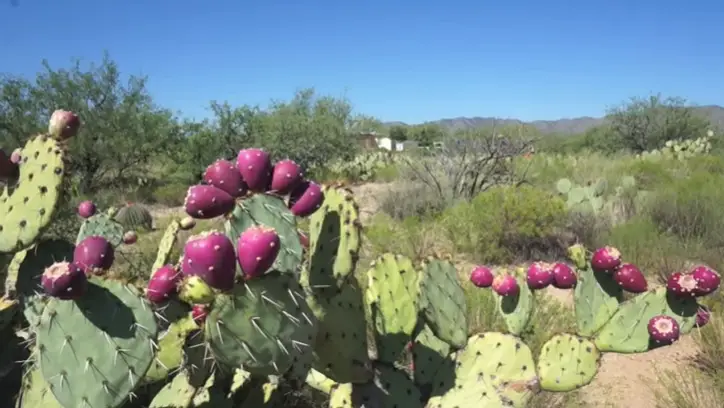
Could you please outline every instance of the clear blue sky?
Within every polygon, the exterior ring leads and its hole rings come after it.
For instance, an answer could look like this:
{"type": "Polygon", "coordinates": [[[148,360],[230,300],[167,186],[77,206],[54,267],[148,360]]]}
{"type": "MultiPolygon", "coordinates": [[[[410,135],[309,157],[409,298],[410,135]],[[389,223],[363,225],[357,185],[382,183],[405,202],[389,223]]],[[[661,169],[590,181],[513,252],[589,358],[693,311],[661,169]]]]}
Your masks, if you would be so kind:
{"type": "Polygon", "coordinates": [[[528,120],[603,114],[605,108],[633,96],[660,92],[684,97],[698,104],[724,104],[724,1],[582,0],[498,1],[354,0],[218,1],[162,0],[19,0],[14,8],[9,0],[0,0],[0,71],[32,76],[46,57],[55,68],[67,65],[72,57],[98,62],[106,49],[125,74],[149,75],[151,91],[159,103],[197,118],[206,116],[209,99],[227,100],[233,104],[266,104],[270,98],[289,99],[297,88],[312,87],[325,94],[349,97],[357,111],[388,120],[400,120],[413,123],[446,117],[467,116],[515,117],[528,120]]]}

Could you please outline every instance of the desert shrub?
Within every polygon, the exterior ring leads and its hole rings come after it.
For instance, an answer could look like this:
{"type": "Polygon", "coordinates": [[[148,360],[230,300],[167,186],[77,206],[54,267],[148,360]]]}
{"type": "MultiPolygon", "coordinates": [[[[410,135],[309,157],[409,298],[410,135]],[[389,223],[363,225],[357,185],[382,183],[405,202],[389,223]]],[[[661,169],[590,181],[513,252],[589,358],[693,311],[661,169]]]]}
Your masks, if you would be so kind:
{"type": "Polygon", "coordinates": [[[379,209],[386,214],[397,220],[403,220],[409,217],[427,217],[436,215],[444,210],[446,204],[436,192],[426,184],[416,183],[409,183],[386,191],[380,198],[379,205],[379,209]]]}
{"type": "Polygon", "coordinates": [[[565,224],[566,214],[565,205],[561,198],[549,191],[530,186],[510,187],[499,186],[482,193],[469,202],[459,203],[445,211],[441,218],[444,231],[453,245],[455,250],[472,254],[477,261],[491,263],[500,263],[511,262],[517,259],[530,259],[560,255],[560,245],[557,239],[557,235],[565,224]]]}
{"type": "Polygon", "coordinates": [[[420,217],[408,217],[400,222],[383,213],[378,213],[370,220],[365,229],[366,243],[371,247],[373,254],[379,254],[387,252],[401,254],[413,259],[418,259],[431,254],[435,246],[439,241],[431,232],[435,227],[433,221],[425,220],[420,217]]]}
{"type": "Polygon", "coordinates": [[[168,206],[179,206],[183,205],[184,199],[189,185],[181,183],[170,183],[168,184],[163,184],[157,187],[153,192],[152,197],[153,197],[152,202],[168,206]]]}
{"type": "Polygon", "coordinates": [[[651,385],[656,399],[656,408],[695,408],[721,406],[721,402],[724,395],[721,390],[715,383],[715,379],[691,367],[685,367],[684,369],[663,371],[658,373],[658,377],[659,381],[651,385]]]}
{"type": "Polygon", "coordinates": [[[620,174],[633,176],[636,180],[638,189],[649,190],[659,188],[660,186],[668,184],[674,181],[674,177],[672,173],[672,166],[679,164],[674,160],[661,160],[657,161],[649,160],[632,160],[623,165],[620,169],[620,174]]]}

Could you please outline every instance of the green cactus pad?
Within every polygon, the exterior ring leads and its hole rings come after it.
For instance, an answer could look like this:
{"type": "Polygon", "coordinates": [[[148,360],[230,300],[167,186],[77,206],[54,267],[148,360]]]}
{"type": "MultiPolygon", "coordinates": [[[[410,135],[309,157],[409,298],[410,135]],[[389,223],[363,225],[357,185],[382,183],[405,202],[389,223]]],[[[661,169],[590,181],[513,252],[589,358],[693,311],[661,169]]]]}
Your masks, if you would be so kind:
{"type": "Polygon", "coordinates": [[[325,186],[323,190],[325,198],[321,207],[310,218],[310,231],[309,235],[310,249],[310,256],[307,283],[311,288],[324,288],[332,285],[341,286],[346,278],[354,271],[361,245],[361,228],[359,220],[359,211],[352,195],[348,190],[325,186]]]}
{"type": "Polygon", "coordinates": [[[582,263],[581,259],[572,259],[577,266],[578,281],[574,293],[574,303],[578,334],[586,337],[594,335],[617,311],[620,303],[623,299],[623,291],[610,274],[593,270],[587,262],[584,269],[577,265],[582,263]]]}
{"type": "Polygon", "coordinates": [[[603,327],[597,335],[594,341],[599,350],[604,352],[637,353],[646,351],[651,348],[647,326],[650,319],[658,315],[666,315],[675,319],[679,323],[681,335],[691,331],[695,325],[698,304],[694,298],[678,298],[667,294],[666,288],[657,288],[644,293],[624,302],[610,320],[603,327]]]}
{"type": "Polygon", "coordinates": [[[353,396],[354,388],[353,384],[349,383],[344,383],[340,384],[335,384],[330,392],[329,404],[329,408],[355,408],[355,405],[353,403],[353,396]]]}
{"type": "Polygon", "coordinates": [[[333,380],[342,383],[352,382],[357,383],[362,383],[371,379],[370,361],[368,356],[367,327],[363,301],[363,295],[355,279],[350,279],[348,284],[336,289],[336,293],[331,293],[326,297],[308,296],[308,302],[319,322],[317,341],[315,347],[316,360],[313,367],[333,380]]]}
{"type": "Polygon", "coordinates": [[[107,215],[102,213],[99,213],[86,219],[81,226],[76,241],[76,245],[77,245],[86,238],[92,236],[103,236],[109,243],[115,247],[119,246],[123,243],[124,227],[107,215]]]}
{"type": "Polygon", "coordinates": [[[571,189],[573,185],[570,180],[566,178],[561,178],[556,184],[556,188],[559,193],[564,195],[568,194],[571,189]]]}
{"type": "Polygon", "coordinates": [[[238,286],[229,294],[219,295],[205,323],[205,336],[213,353],[220,362],[231,367],[243,367],[253,375],[271,375],[285,372],[291,365],[295,357],[305,353],[311,353],[315,338],[316,328],[313,315],[306,304],[300,288],[293,276],[275,271],[258,278],[246,281],[245,286],[238,286]]]}
{"type": "Polygon", "coordinates": [[[423,313],[426,321],[437,337],[458,348],[464,346],[467,340],[467,308],[464,292],[459,282],[456,269],[452,263],[436,259],[430,259],[422,265],[419,283],[420,309],[423,313]]]}
{"type": "Polygon", "coordinates": [[[51,299],[44,310],[37,329],[38,360],[44,377],[58,401],[67,408],[87,407],[120,407],[139,383],[151,364],[154,356],[154,343],[157,333],[157,327],[152,309],[133,286],[114,281],[90,278],[87,293],[77,301],[66,301],[51,299]]]}
{"type": "Polygon", "coordinates": [[[199,328],[197,326],[190,314],[185,317],[172,322],[166,332],[159,336],[158,349],[156,356],[154,360],[146,374],[146,379],[150,382],[158,381],[168,377],[170,373],[174,371],[180,367],[184,360],[184,345],[188,334],[199,328]]]}
{"type": "MultiPolygon", "coordinates": [[[[539,389],[534,360],[530,349],[518,338],[512,335],[494,332],[472,336],[466,345],[455,357],[455,386],[445,385],[449,389],[441,398],[434,398],[427,406],[443,408],[459,406],[510,407],[525,407],[530,399],[539,389]]],[[[450,375],[443,372],[436,376],[450,375]]]]}
{"type": "Polygon", "coordinates": [[[414,340],[412,349],[413,365],[413,375],[415,383],[421,386],[428,386],[432,384],[437,373],[441,372],[443,368],[448,361],[451,348],[449,344],[436,337],[432,331],[427,325],[424,325],[414,340]]]}
{"type": "Polygon", "coordinates": [[[55,213],[57,205],[61,198],[66,177],[66,157],[64,149],[58,142],[45,135],[39,135],[30,139],[24,147],[21,153],[23,159],[19,167],[19,175],[18,182],[12,191],[7,187],[0,191],[0,214],[4,214],[0,220],[0,253],[7,253],[19,251],[32,245],[41,234],[49,225],[55,213]]]}
{"type": "Polygon", "coordinates": [[[50,390],[40,370],[37,366],[31,366],[24,374],[24,375],[21,395],[15,408],[63,408],[50,390]]]}
{"type": "Polygon", "coordinates": [[[177,241],[178,233],[180,230],[180,222],[174,219],[167,227],[159,243],[157,254],[152,270],[154,271],[169,263],[174,247],[177,241]]]}
{"type": "Polygon", "coordinates": [[[280,198],[263,194],[256,194],[243,200],[234,210],[225,224],[225,232],[235,245],[240,235],[249,227],[261,225],[274,229],[280,238],[281,246],[279,254],[272,269],[284,273],[297,273],[302,262],[303,250],[298,234],[295,217],[280,198]]]}
{"type": "Polygon", "coordinates": [[[400,255],[384,254],[375,260],[367,273],[368,281],[366,292],[366,298],[375,331],[378,359],[384,362],[392,364],[397,361],[405,346],[410,340],[412,334],[417,324],[418,304],[418,276],[410,259],[400,255]]]}
{"type": "Polygon", "coordinates": [[[533,292],[529,288],[525,281],[521,277],[519,272],[516,276],[520,290],[518,296],[502,296],[495,294],[498,312],[502,316],[507,328],[509,332],[516,335],[520,335],[527,327],[534,309],[535,300],[533,292]]]}
{"type": "Polygon", "coordinates": [[[548,391],[561,392],[571,391],[586,385],[591,382],[597,372],[601,353],[591,341],[578,336],[564,333],[553,336],[542,347],[538,362],[538,372],[541,388],[548,391]]]}
{"type": "Polygon", "coordinates": [[[176,375],[172,381],[167,384],[156,394],[149,407],[150,408],[198,408],[212,406],[215,408],[232,408],[232,400],[227,399],[215,387],[213,376],[206,383],[200,386],[195,386],[189,382],[189,376],[187,372],[181,371],[176,375]]]}
{"type": "Polygon", "coordinates": [[[335,382],[316,370],[312,369],[306,375],[305,381],[308,386],[312,388],[325,394],[331,394],[334,387],[340,383],[335,382]]]}
{"type": "Polygon", "coordinates": [[[205,341],[202,329],[191,331],[187,336],[183,348],[184,360],[183,365],[187,371],[189,383],[195,386],[200,387],[206,383],[213,374],[215,363],[210,347],[205,341]]]}
{"type": "Polygon", "coordinates": [[[116,211],[113,216],[113,219],[122,225],[126,230],[134,230],[142,228],[148,230],[153,230],[153,218],[149,210],[142,206],[137,204],[127,204],[116,211]]]}

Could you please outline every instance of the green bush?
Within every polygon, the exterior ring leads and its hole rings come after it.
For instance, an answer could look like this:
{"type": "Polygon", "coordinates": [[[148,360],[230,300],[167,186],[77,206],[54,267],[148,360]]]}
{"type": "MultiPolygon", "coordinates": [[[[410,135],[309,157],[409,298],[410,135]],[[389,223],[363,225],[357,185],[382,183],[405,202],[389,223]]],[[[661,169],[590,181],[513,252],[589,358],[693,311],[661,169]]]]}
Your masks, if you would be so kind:
{"type": "Polygon", "coordinates": [[[557,235],[564,225],[567,215],[564,203],[560,197],[548,191],[530,186],[515,187],[494,187],[479,195],[470,202],[457,204],[444,212],[441,219],[445,231],[455,250],[472,254],[477,261],[491,263],[499,263],[561,255],[557,235]]]}
{"type": "Polygon", "coordinates": [[[154,202],[169,206],[179,206],[183,204],[189,185],[180,183],[168,183],[160,186],[154,190],[152,197],[154,202]]]}

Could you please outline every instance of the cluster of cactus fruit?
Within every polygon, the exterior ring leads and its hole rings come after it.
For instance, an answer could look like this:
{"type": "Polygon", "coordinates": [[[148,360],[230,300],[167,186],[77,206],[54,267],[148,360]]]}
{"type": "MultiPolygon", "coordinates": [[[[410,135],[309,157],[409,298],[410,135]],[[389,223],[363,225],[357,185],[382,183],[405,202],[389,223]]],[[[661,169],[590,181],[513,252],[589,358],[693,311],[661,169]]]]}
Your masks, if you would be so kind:
{"type": "Polygon", "coordinates": [[[377,151],[375,152],[367,152],[357,156],[351,160],[341,160],[330,164],[328,168],[333,174],[337,174],[344,179],[359,181],[369,181],[373,179],[379,171],[395,163],[395,154],[387,151],[377,151]]]}
{"type": "Polygon", "coordinates": [[[653,160],[665,158],[682,160],[699,155],[708,154],[712,148],[711,140],[714,135],[713,131],[708,131],[706,136],[693,139],[685,139],[669,140],[665,142],[664,146],[659,149],[644,152],[637,156],[638,158],[653,160]]]}
{"type": "Polygon", "coordinates": [[[189,217],[171,222],[161,239],[150,280],[144,285],[123,280],[113,271],[119,245],[133,245],[138,237],[88,200],[79,204],[78,213],[84,220],[75,244],[42,238],[62,194],[69,162],[63,141],[76,133],[80,122],[73,114],[61,111],[53,115],[49,133],[33,137],[19,153],[18,181],[0,195],[0,254],[11,254],[0,315],[3,327],[25,332],[31,351],[17,407],[82,408],[132,407],[134,396],[154,388],[149,407],[284,407],[281,384],[304,384],[329,395],[329,408],[366,407],[524,407],[539,390],[562,392],[582,387],[595,377],[601,352],[639,353],[672,342],[709,318],[695,299],[719,288],[720,275],[705,266],[671,276],[667,288],[649,288],[639,269],[623,262],[617,250],[604,247],[589,256],[581,245],[569,248],[572,265],[536,262],[525,270],[495,274],[486,267],[475,267],[469,279],[478,287],[493,287],[508,332],[468,333],[466,296],[453,263],[432,257],[419,265],[400,255],[384,254],[373,262],[360,282],[355,274],[362,238],[358,210],[350,192],[337,186],[322,186],[305,179],[296,163],[283,159],[272,166],[269,155],[260,149],[240,150],[236,163],[220,160],[207,167],[202,184],[189,187],[184,207],[189,217]],[[538,290],[550,285],[574,291],[577,333],[553,335],[537,357],[518,337],[530,322],[538,290]],[[179,260],[170,259],[179,231],[193,228],[197,219],[223,219],[224,231],[209,230],[187,239],[179,260]],[[308,235],[298,231],[297,216],[310,218],[308,235]],[[639,294],[624,302],[624,290],[639,294]]]}

